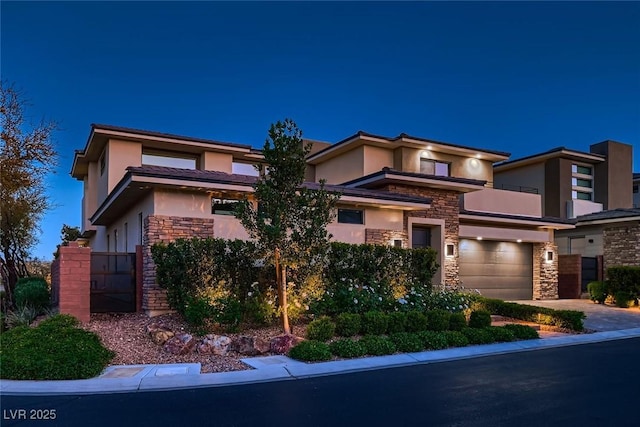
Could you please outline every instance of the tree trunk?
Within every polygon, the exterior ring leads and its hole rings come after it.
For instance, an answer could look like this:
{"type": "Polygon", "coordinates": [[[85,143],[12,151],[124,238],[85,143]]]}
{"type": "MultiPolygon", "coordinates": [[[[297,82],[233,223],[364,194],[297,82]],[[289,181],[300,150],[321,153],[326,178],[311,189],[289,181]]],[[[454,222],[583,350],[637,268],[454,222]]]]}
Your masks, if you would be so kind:
{"type": "Polygon", "coordinates": [[[286,285],[286,271],[284,266],[280,262],[280,250],[277,248],[275,251],[275,261],[276,277],[278,293],[278,299],[281,311],[281,319],[283,331],[286,335],[291,333],[289,324],[287,304],[286,285]]]}

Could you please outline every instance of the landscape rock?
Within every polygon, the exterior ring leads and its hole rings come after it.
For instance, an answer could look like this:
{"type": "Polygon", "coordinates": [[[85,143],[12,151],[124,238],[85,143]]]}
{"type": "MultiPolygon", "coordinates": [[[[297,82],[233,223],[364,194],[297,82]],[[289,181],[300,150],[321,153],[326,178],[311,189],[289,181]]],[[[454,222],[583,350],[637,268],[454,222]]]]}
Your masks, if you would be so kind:
{"type": "Polygon", "coordinates": [[[146,326],[146,332],[150,335],[153,342],[159,345],[165,344],[170,338],[174,337],[175,333],[169,328],[161,324],[152,323],[146,326]]]}
{"type": "Polygon", "coordinates": [[[244,355],[253,356],[269,352],[270,348],[270,343],[263,339],[258,337],[248,336],[239,336],[233,340],[232,347],[231,345],[232,350],[244,355]]]}
{"type": "Polygon", "coordinates": [[[270,344],[270,352],[277,354],[287,354],[291,348],[305,339],[289,334],[285,334],[283,335],[277,336],[271,339],[270,344]]]}
{"type": "Polygon", "coordinates": [[[171,338],[164,344],[163,348],[166,352],[177,355],[182,355],[190,353],[194,348],[196,344],[196,341],[192,335],[188,334],[178,334],[171,338]]]}
{"type": "Polygon", "coordinates": [[[197,347],[198,353],[205,354],[213,354],[223,356],[227,354],[229,347],[232,342],[231,338],[225,336],[213,335],[207,335],[197,347]]]}

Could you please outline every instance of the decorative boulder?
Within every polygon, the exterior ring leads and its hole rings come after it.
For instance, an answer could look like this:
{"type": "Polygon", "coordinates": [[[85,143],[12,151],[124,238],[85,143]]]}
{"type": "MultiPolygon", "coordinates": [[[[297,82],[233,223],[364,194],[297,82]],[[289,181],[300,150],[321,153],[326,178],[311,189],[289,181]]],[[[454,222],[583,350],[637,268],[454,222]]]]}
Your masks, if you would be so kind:
{"type": "Polygon", "coordinates": [[[270,344],[270,352],[277,354],[287,354],[291,348],[303,340],[302,338],[293,335],[287,334],[277,336],[271,339],[270,344]]]}
{"type": "Polygon", "coordinates": [[[231,348],[232,350],[244,355],[253,356],[266,353],[270,350],[270,343],[258,337],[248,336],[239,336],[233,340],[231,348]]]}
{"type": "Polygon", "coordinates": [[[205,354],[212,354],[222,356],[226,355],[230,345],[232,341],[231,338],[225,336],[211,335],[207,335],[197,347],[198,353],[205,354]]]}
{"type": "Polygon", "coordinates": [[[150,335],[153,342],[159,345],[163,345],[171,338],[175,335],[173,331],[169,328],[159,324],[153,323],[147,325],[146,330],[149,335],[150,335]]]}
{"type": "Polygon", "coordinates": [[[182,355],[190,353],[193,349],[196,343],[196,341],[192,335],[188,334],[178,334],[168,340],[164,345],[164,350],[172,354],[178,355],[182,355]]]}

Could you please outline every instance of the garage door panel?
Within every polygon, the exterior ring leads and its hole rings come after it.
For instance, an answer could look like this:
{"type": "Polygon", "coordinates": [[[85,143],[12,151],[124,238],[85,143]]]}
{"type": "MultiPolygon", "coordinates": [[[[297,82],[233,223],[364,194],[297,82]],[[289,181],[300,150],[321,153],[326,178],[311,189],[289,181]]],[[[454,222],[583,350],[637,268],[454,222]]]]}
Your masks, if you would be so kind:
{"type": "Polygon", "coordinates": [[[532,300],[532,291],[528,291],[523,289],[502,289],[498,290],[494,289],[485,289],[480,292],[485,297],[490,298],[494,298],[506,300],[532,300]]]}
{"type": "Polygon", "coordinates": [[[506,299],[532,299],[532,245],[524,243],[519,244],[507,242],[481,241],[462,239],[459,247],[460,260],[459,275],[465,287],[469,289],[478,289],[483,296],[506,299]]]}

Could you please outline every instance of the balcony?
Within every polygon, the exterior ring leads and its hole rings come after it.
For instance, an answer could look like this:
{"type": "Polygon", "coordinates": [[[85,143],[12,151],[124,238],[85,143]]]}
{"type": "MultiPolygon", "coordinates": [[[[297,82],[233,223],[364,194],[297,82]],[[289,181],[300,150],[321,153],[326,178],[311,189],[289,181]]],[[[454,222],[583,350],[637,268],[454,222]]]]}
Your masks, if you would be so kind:
{"type": "Polygon", "coordinates": [[[580,216],[602,211],[604,206],[600,203],[596,203],[591,201],[585,200],[575,199],[567,201],[567,218],[571,219],[580,216]]]}

